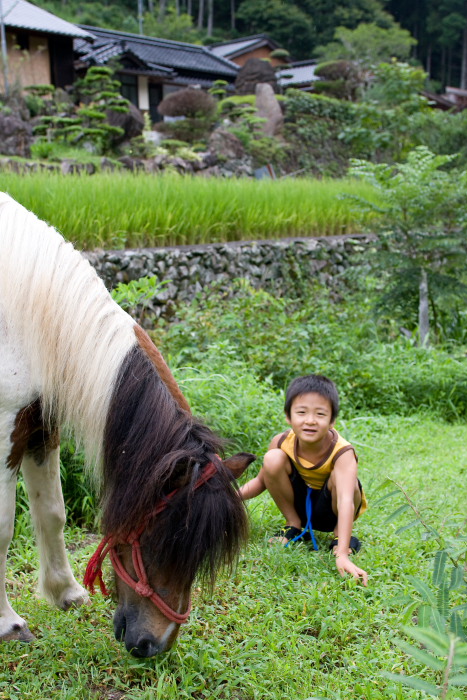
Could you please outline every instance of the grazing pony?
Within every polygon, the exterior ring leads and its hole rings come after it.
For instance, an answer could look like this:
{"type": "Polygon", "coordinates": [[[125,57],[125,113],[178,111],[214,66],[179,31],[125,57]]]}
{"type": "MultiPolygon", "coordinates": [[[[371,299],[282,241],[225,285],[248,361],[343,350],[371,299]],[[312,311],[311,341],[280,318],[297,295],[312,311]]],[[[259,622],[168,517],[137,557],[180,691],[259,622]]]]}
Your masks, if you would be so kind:
{"type": "Polygon", "coordinates": [[[65,517],[59,470],[59,426],[68,425],[84,446],[101,495],[103,540],[88,566],[85,581],[92,589],[107,552],[115,569],[118,605],[114,618],[114,633],[135,656],[147,657],[169,649],[190,609],[190,589],[197,572],[213,581],[218,565],[231,563],[246,535],[247,523],[244,507],[232,483],[255,457],[244,452],[223,462],[218,456],[222,443],[209,429],[192,416],[187,403],[163,359],[145,332],[113,301],[90,264],[54,230],[8,196],[0,194],[0,640],[32,640],[27,624],[10,606],[5,591],[6,555],[13,533],[17,474],[21,468],[28,493],[40,558],[39,590],[46,599],[64,609],[87,601],[87,591],[74,579],[67,559],[63,536],[65,517]]]}

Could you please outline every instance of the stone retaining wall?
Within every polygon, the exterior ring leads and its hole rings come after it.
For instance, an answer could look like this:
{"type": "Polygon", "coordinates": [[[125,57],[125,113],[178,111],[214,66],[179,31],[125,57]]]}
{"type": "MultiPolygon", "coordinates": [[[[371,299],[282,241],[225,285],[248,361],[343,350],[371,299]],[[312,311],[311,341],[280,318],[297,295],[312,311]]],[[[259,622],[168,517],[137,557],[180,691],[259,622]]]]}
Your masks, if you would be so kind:
{"type": "Polygon", "coordinates": [[[189,300],[206,286],[214,282],[222,289],[228,290],[231,280],[244,277],[256,288],[261,287],[277,295],[298,295],[303,284],[313,277],[332,288],[341,273],[352,264],[352,259],[368,247],[373,237],[363,235],[314,238],[286,239],[275,241],[261,241],[226,243],[168,248],[130,249],[119,251],[96,251],[85,254],[109,289],[121,282],[127,283],[145,276],[156,276],[158,280],[168,281],[152,301],[151,310],[157,316],[173,316],[178,303],[189,300]]]}

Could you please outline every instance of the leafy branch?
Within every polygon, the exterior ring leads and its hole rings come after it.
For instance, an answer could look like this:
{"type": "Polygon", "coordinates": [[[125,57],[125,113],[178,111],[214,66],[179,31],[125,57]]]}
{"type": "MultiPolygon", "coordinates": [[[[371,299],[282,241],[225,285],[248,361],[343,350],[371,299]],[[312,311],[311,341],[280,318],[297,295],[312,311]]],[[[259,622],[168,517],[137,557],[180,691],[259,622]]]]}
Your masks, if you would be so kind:
{"type": "Polygon", "coordinates": [[[399,682],[404,685],[442,699],[448,698],[450,688],[467,687],[467,637],[463,620],[460,615],[467,609],[467,603],[455,606],[450,605],[450,593],[456,589],[467,589],[464,568],[460,563],[460,558],[465,552],[465,548],[455,557],[448,550],[445,541],[434,527],[427,521],[405,489],[390,477],[382,485],[393,484],[397,489],[384,495],[377,504],[401,492],[406,502],[387,517],[386,523],[391,522],[410,509],[415,516],[415,520],[399,528],[396,533],[409,529],[416,525],[421,525],[428,536],[434,539],[439,548],[435,555],[433,564],[432,587],[414,577],[409,578],[421,599],[410,600],[403,614],[404,619],[410,618],[417,611],[417,626],[403,626],[403,632],[424,648],[399,639],[394,640],[398,647],[421,665],[435,673],[438,682],[427,681],[422,678],[391,673],[384,674],[390,679],[399,682]],[[449,561],[452,565],[450,569],[446,567],[449,561]]]}

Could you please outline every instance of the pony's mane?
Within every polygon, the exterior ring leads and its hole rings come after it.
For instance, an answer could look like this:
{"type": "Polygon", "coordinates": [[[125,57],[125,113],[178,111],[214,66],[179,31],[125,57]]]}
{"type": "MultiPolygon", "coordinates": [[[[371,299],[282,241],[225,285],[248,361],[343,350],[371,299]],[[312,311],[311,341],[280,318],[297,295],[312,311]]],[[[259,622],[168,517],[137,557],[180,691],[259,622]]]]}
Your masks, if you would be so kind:
{"type": "Polygon", "coordinates": [[[151,561],[156,561],[159,571],[169,571],[181,585],[190,584],[198,570],[212,580],[219,565],[231,562],[246,534],[247,526],[244,506],[231,483],[232,477],[217,455],[222,450],[223,441],[189,413],[176,401],[141,347],[137,345],[126,357],[110,404],[104,444],[104,492],[102,525],[105,533],[123,539],[141,525],[146,525],[145,537],[151,554],[151,561]],[[217,467],[216,474],[198,490],[194,488],[205,464],[213,460],[217,467]],[[179,488],[177,494],[157,518],[151,518],[157,504],[175,488],[179,488]]]}
{"type": "Polygon", "coordinates": [[[45,417],[50,421],[69,424],[83,442],[89,459],[99,464],[102,453],[103,436],[109,401],[123,360],[135,343],[134,322],[112,299],[91,265],[56,231],[5,194],[0,193],[0,321],[26,363],[31,375],[31,393],[41,397],[45,417]]]}
{"type": "Polygon", "coordinates": [[[126,356],[110,403],[104,437],[104,451],[103,466],[105,489],[103,515],[104,532],[116,535],[128,535],[169,491],[185,482],[189,482],[194,466],[204,464],[214,458],[222,449],[223,441],[208,428],[180,406],[171,394],[152,363],[140,346],[136,345],[126,356]]]}

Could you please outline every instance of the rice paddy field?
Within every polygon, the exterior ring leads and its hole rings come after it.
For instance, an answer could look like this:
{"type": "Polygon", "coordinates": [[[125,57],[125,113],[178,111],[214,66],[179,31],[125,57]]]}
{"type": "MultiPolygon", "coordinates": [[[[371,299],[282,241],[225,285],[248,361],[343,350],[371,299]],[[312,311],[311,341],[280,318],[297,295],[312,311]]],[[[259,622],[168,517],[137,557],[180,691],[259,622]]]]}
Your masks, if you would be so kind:
{"type": "Polygon", "coordinates": [[[172,174],[153,176],[123,173],[65,176],[45,172],[29,174],[0,173],[0,191],[5,191],[38,216],[54,226],[80,249],[172,246],[243,240],[336,235],[361,232],[370,221],[369,215],[357,210],[353,197],[375,198],[368,184],[349,179],[337,180],[293,179],[251,181],[240,179],[228,180],[216,178],[189,177],[172,174]]]}

